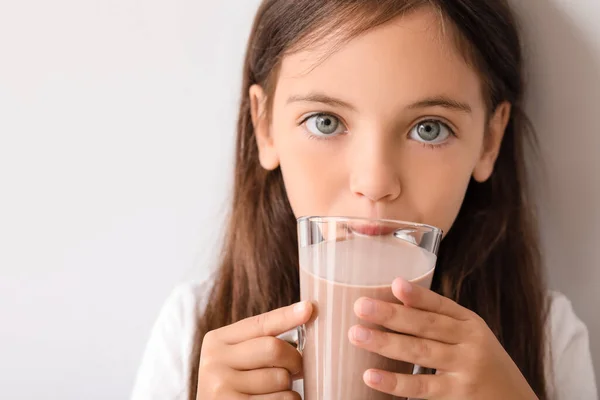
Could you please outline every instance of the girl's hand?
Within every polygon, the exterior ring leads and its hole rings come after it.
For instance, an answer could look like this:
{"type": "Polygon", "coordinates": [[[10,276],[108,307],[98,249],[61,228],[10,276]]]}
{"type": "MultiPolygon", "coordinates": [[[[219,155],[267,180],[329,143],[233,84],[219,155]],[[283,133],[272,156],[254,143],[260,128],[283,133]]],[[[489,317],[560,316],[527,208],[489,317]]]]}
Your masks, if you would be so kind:
{"type": "Polygon", "coordinates": [[[349,339],[356,346],[389,358],[437,370],[436,375],[408,375],[376,370],[366,370],[363,379],[368,386],[379,391],[402,397],[438,400],[503,399],[528,400],[537,398],[518,368],[482,319],[473,312],[442,296],[401,279],[396,279],[392,286],[393,293],[404,305],[395,304],[363,298],[355,302],[354,309],[358,317],[366,321],[380,325],[395,332],[389,333],[354,325],[349,332],[349,339]]]}
{"type": "Polygon", "coordinates": [[[300,400],[299,394],[291,391],[292,377],[302,371],[302,358],[298,351],[291,345],[275,337],[307,322],[312,314],[312,305],[308,303],[298,303],[298,304],[246,319],[206,334],[202,345],[198,383],[197,399],[202,400],[226,399],[231,400],[264,400],[275,399],[300,400]]]}

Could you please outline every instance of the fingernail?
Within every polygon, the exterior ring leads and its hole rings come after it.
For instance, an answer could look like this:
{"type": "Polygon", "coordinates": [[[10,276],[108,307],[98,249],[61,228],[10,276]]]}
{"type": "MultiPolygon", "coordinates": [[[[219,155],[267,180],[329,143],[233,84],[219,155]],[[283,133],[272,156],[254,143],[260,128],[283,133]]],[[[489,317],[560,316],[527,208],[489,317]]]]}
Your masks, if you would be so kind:
{"type": "Polygon", "coordinates": [[[412,283],[409,282],[404,279],[400,278],[398,278],[397,281],[401,291],[404,293],[408,293],[412,292],[413,288],[412,283]]]}
{"type": "Polygon", "coordinates": [[[376,385],[381,383],[383,379],[383,377],[380,373],[373,371],[370,370],[366,372],[365,377],[368,383],[376,385]]]}
{"type": "Polygon", "coordinates": [[[305,309],[306,311],[307,306],[306,302],[300,302],[295,305],[293,309],[294,312],[299,314],[304,313],[305,309]]]}
{"type": "Polygon", "coordinates": [[[372,301],[368,299],[361,299],[359,303],[359,311],[361,315],[369,315],[374,314],[375,310],[375,303],[372,301]]]}
{"type": "Polygon", "coordinates": [[[364,342],[368,341],[371,335],[370,331],[360,326],[356,326],[353,328],[352,335],[354,340],[358,342],[364,342]]]}

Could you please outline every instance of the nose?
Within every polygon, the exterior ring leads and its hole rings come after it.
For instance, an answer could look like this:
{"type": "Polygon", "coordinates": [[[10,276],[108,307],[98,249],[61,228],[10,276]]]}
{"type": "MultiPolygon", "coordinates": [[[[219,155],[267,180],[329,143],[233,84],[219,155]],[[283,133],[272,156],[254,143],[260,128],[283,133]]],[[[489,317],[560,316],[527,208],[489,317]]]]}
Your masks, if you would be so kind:
{"type": "Polygon", "coordinates": [[[398,166],[398,162],[393,145],[382,140],[376,140],[372,136],[369,141],[363,141],[354,146],[354,153],[351,160],[350,190],[357,196],[367,199],[373,203],[380,202],[390,202],[398,198],[401,193],[401,184],[399,175],[397,171],[398,166]]]}

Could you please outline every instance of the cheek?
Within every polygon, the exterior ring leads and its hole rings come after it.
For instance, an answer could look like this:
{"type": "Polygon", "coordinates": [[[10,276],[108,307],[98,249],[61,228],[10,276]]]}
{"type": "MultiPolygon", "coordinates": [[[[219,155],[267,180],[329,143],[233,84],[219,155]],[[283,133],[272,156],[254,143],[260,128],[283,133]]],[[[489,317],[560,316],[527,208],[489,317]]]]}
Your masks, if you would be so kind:
{"type": "Polygon", "coordinates": [[[427,208],[423,211],[428,217],[429,223],[442,229],[445,234],[450,230],[461,208],[468,185],[469,179],[455,180],[453,181],[445,180],[445,186],[432,197],[433,201],[427,203],[427,208]]]}
{"type": "Polygon", "coordinates": [[[419,173],[404,177],[403,192],[405,199],[404,205],[414,210],[417,217],[422,222],[441,228],[445,233],[449,231],[459,212],[463,202],[466,191],[470,181],[475,163],[474,158],[463,152],[460,157],[447,150],[440,150],[440,152],[448,151],[439,157],[433,157],[428,161],[425,157],[418,163],[421,168],[419,173]]]}
{"type": "Polygon", "coordinates": [[[344,169],[339,167],[345,162],[340,155],[322,148],[323,143],[312,143],[315,141],[305,139],[301,140],[291,140],[284,145],[279,146],[280,152],[280,165],[288,198],[295,216],[298,217],[310,215],[330,215],[334,213],[336,207],[348,185],[344,169]],[[339,166],[335,169],[331,166],[339,166]]]}

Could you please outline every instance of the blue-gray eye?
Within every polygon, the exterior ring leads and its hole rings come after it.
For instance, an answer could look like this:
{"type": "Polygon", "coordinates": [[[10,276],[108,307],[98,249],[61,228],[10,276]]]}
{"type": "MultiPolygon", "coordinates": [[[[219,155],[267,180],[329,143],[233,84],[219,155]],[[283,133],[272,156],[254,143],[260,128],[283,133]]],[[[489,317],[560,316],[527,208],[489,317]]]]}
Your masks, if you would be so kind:
{"type": "Polygon", "coordinates": [[[317,114],[310,117],[306,120],[306,126],[309,132],[317,136],[332,136],[345,132],[345,127],[338,118],[332,115],[328,114],[317,114]]]}
{"type": "Polygon", "coordinates": [[[436,144],[445,141],[451,134],[451,132],[447,125],[439,121],[433,120],[428,120],[418,123],[411,131],[411,138],[418,141],[425,143],[431,143],[436,144]]]}

